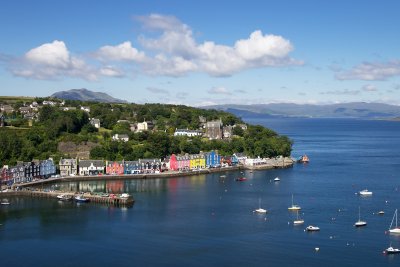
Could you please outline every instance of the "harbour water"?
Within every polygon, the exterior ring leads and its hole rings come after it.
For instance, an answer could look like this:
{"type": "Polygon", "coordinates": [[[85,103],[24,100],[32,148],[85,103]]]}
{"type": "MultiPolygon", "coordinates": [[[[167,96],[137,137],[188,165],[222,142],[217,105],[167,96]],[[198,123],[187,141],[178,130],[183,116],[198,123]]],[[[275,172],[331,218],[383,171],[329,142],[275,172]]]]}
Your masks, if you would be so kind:
{"type": "Polygon", "coordinates": [[[395,209],[400,207],[400,122],[324,119],[247,119],[251,123],[262,124],[290,137],[294,142],[293,157],[306,153],[310,159],[310,164],[297,164],[293,168],[248,172],[232,172],[177,178],[116,181],[103,181],[57,184],[51,185],[58,188],[87,190],[99,192],[111,191],[116,193],[127,192],[134,195],[135,203],[132,208],[120,208],[86,203],[80,204],[38,199],[19,198],[9,199],[10,205],[0,207],[0,257],[4,266],[221,266],[296,266],[399,266],[400,255],[385,255],[381,252],[391,244],[395,247],[400,247],[400,237],[384,234],[390,224],[395,209]],[[295,204],[302,206],[300,214],[305,221],[305,225],[293,226],[296,213],[288,211],[293,195],[295,204]],[[369,223],[366,227],[356,228],[352,225],[358,220],[359,206],[361,211],[361,218],[369,223]],[[308,233],[303,230],[310,224],[321,227],[321,232],[308,233]],[[367,188],[374,193],[369,197],[362,197],[354,193],[367,188]],[[257,214],[252,212],[259,207],[259,199],[262,207],[268,210],[268,214],[257,214]],[[234,180],[243,174],[248,181],[240,182],[234,180]],[[274,177],[280,177],[280,182],[273,182],[274,177]],[[385,211],[384,216],[376,213],[381,210],[385,211]]]}

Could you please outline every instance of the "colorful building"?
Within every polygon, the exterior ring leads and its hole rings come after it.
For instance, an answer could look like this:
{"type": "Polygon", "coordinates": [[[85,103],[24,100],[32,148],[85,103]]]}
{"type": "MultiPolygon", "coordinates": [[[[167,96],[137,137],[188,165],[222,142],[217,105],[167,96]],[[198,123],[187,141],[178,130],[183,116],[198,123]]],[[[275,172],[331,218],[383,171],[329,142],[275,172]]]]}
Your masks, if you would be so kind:
{"type": "Polygon", "coordinates": [[[190,155],[190,169],[204,169],[206,166],[206,161],[205,156],[202,152],[201,154],[190,155]]]}
{"type": "Polygon", "coordinates": [[[189,170],[190,168],[190,158],[188,154],[181,156],[177,156],[177,160],[178,170],[182,171],[185,170],[189,170]]]}
{"type": "Polygon", "coordinates": [[[209,168],[220,167],[221,161],[221,156],[216,151],[213,151],[205,153],[206,163],[206,167],[209,168]]]}
{"type": "Polygon", "coordinates": [[[79,163],[79,175],[95,175],[104,174],[104,161],[102,160],[80,160],[79,163]]]}
{"type": "Polygon", "coordinates": [[[168,169],[173,171],[177,171],[178,170],[178,166],[177,157],[175,154],[172,154],[171,156],[167,158],[168,164],[169,164],[168,169]]]}
{"type": "Polygon", "coordinates": [[[140,161],[124,161],[124,174],[140,174],[141,172],[141,166],[139,162],[140,161]]]}
{"type": "Polygon", "coordinates": [[[118,162],[114,161],[116,162],[107,162],[106,165],[106,174],[111,175],[123,175],[124,173],[124,162],[118,162]]]}
{"type": "Polygon", "coordinates": [[[50,159],[40,161],[39,164],[39,169],[40,177],[43,178],[47,178],[51,176],[56,174],[56,167],[54,163],[52,158],[48,158],[50,159]]]}
{"type": "Polygon", "coordinates": [[[77,175],[78,173],[78,168],[77,159],[65,159],[61,158],[59,163],[60,173],[61,176],[66,176],[77,175]]]}

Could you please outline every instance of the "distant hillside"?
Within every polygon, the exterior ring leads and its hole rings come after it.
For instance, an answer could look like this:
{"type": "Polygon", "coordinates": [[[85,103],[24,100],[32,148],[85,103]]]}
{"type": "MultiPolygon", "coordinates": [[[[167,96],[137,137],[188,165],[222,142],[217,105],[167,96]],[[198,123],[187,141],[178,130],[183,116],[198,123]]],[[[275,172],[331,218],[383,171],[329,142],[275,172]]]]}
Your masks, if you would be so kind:
{"type": "Polygon", "coordinates": [[[211,108],[226,111],[242,117],[256,117],[268,115],[270,116],[297,117],[309,117],[332,118],[353,118],[376,119],[384,119],[400,117],[400,106],[391,105],[379,103],[373,103],[356,102],[352,103],[348,103],[324,105],[303,105],[286,103],[278,104],[241,105],[228,104],[224,105],[208,106],[203,108],[211,108]]]}
{"type": "Polygon", "coordinates": [[[105,93],[99,92],[95,92],[82,88],[84,89],[72,89],[67,91],[63,91],[57,92],[51,95],[51,97],[68,100],[93,101],[93,102],[114,103],[126,103],[127,101],[115,98],[105,93]]]}

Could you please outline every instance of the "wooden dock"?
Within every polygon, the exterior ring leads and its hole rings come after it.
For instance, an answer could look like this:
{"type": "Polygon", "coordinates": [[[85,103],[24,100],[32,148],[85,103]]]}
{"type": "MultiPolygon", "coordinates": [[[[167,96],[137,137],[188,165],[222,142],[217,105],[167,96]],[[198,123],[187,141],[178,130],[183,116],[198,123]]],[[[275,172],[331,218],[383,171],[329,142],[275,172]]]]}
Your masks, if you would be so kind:
{"type": "Polygon", "coordinates": [[[80,195],[84,197],[89,199],[89,203],[95,203],[109,205],[117,206],[126,207],[132,206],[134,204],[134,200],[132,196],[126,197],[122,197],[119,195],[110,194],[108,197],[104,196],[95,195],[88,193],[80,194],[82,193],[66,192],[57,191],[51,192],[39,191],[21,190],[19,191],[0,192],[0,199],[4,198],[13,197],[20,197],[18,196],[37,198],[57,199],[57,196],[62,194],[65,195],[72,196],[74,201],[74,197],[80,195]]]}

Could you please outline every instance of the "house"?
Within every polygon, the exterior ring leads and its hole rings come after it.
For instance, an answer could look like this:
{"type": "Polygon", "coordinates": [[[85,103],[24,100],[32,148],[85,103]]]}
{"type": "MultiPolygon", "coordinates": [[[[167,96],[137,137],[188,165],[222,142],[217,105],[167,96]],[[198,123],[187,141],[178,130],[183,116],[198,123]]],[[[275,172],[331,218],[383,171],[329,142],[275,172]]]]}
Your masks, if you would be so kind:
{"type": "Polygon", "coordinates": [[[154,123],[151,121],[143,121],[145,122],[137,123],[137,130],[136,130],[137,132],[148,131],[152,130],[154,127],[154,123]]]}
{"type": "Polygon", "coordinates": [[[80,160],[79,163],[79,175],[86,175],[84,176],[91,175],[97,175],[104,174],[104,161],[102,160],[80,160]]]}
{"type": "Polygon", "coordinates": [[[178,169],[178,165],[177,158],[175,154],[170,155],[172,156],[167,157],[165,161],[167,162],[167,168],[172,171],[177,171],[178,169]]]}
{"type": "Polygon", "coordinates": [[[88,113],[90,113],[90,107],[86,106],[81,106],[80,109],[88,113]]]}
{"type": "Polygon", "coordinates": [[[240,164],[244,165],[246,161],[246,160],[248,157],[243,153],[234,153],[233,156],[234,159],[235,157],[235,161],[239,164],[240,164]]]}
{"type": "Polygon", "coordinates": [[[162,170],[162,164],[161,159],[139,159],[139,162],[142,173],[154,173],[161,172],[162,170]]]}
{"type": "Polygon", "coordinates": [[[95,128],[99,129],[100,127],[100,120],[95,118],[91,118],[89,121],[89,123],[95,127],[95,128]]]}
{"type": "Polygon", "coordinates": [[[205,136],[209,138],[210,140],[217,139],[222,139],[223,137],[223,128],[222,120],[220,119],[218,120],[216,120],[207,122],[205,126],[206,132],[205,136]]]}
{"type": "Polygon", "coordinates": [[[201,131],[185,129],[176,129],[174,133],[174,136],[185,136],[192,137],[197,136],[201,136],[204,134],[201,131]]]}
{"type": "Polygon", "coordinates": [[[24,166],[22,162],[18,162],[16,166],[14,166],[10,167],[10,170],[9,170],[12,182],[13,183],[17,183],[24,182],[25,180],[25,170],[24,166]]]}
{"type": "Polygon", "coordinates": [[[55,102],[51,101],[44,100],[42,103],[44,105],[54,106],[57,104],[55,102]]]}
{"type": "Polygon", "coordinates": [[[27,106],[29,107],[22,106],[24,107],[20,107],[19,110],[19,112],[22,114],[26,114],[30,113],[32,109],[30,108],[32,107],[27,106]]]}
{"type": "Polygon", "coordinates": [[[76,107],[62,107],[60,108],[64,111],[69,111],[76,110],[76,107]]]}
{"type": "Polygon", "coordinates": [[[56,167],[54,163],[52,158],[50,158],[46,160],[41,160],[39,163],[40,168],[39,169],[41,178],[47,178],[51,176],[56,174],[56,167]]]}
{"type": "Polygon", "coordinates": [[[233,133],[232,134],[233,130],[233,126],[224,126],[223,129],[223,138],[226,139],[230,139],[232,137],[233,133]]]}
{"type": "Polygon", "coordinates": [[[12,177],[9,166],[8,165],[4,165],[0,171],[0,185],[5,184],[11,185],[9,184],[12,183],[12,177]]]}
{"type": "Polygon", "coordinates": [[[14,112],[14,108],[10,105],[3,105],[0,109],[2,112],[6,113],[10,113],[14,112]]]}
{"type": "Polygon", "coordinates": [[[198,154],[190,155],[190,169],[194,170],[195,169],[202,169],[206,168],[206,159],[204,154],[202,153],[198,154]]]}
{"type": "Polygon", "coordinates": [[[178,170],[183,171],[188,171],[190,168],[190,158],[188,154],[181,156],[177,156],[177,160],[178,170]]]}
{"type": "Polygon", "coordinates": [[[124,164],[123,160],[122,162],[113,161],[115,162],[107,162],[106,165],[106,174],[111,175],[123,175],[124,173],[124,164]]]}
{"type": "Polygon", "coordinates": [[[62,176],[73,176],[78,174],[78,168],[77,159],[65,159],[61,158],[59,162],[60,174],[62,176]]]}
{"type": "Polygon", "coordinates": [[[35,178],[39,178],[40,176],[40,162],[37,160],[36,160],[29,162],[25,162],[23,163],[24,171],[24,180],[25,182],[29,182],[33,180],[35,178]]]}
{"type": "Polygon", "coordinates": [[[263,165],[267,164],[267,160],[263,158],[258,157],[256,158],[247,158],[245,161],[245,165],[250,166],[254,166],[263,165]]]}
{"type": "Polygon", "coordinates": [[[121,141],[125,142],[129,141],[129,136],[126,134],[116,134],[112,136],[112,140],[117,141],[121,141]]]}

